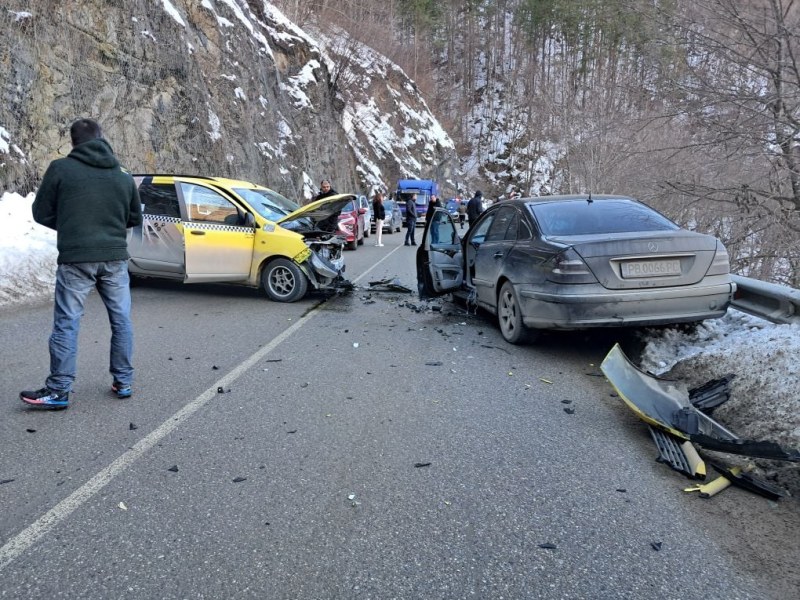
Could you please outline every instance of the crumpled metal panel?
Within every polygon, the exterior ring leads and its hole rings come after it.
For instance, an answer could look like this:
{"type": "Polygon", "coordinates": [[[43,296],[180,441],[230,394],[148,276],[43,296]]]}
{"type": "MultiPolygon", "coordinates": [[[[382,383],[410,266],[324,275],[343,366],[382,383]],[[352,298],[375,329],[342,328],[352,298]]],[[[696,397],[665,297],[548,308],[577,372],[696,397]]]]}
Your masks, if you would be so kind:
{"type": "Polygon", "coordinates": [[[643,371],[631,363],[617,343],[601,363],[601,370],[626,404],[645,422],[684,439],[688,439],[707,449],[757,457],[800,462],[800,451],[793,449],[785,449],[775,442],[743,439],[691,405],[688,394],[671,381],[659,378],[643,371]]]}

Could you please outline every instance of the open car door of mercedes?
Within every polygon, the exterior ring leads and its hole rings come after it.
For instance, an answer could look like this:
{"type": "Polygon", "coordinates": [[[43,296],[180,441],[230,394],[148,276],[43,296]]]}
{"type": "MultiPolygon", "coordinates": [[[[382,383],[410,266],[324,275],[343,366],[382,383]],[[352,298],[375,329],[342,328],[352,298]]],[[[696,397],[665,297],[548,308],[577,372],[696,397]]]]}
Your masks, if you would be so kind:
{"type": "Polygon", "coordinates": [[[421,297],[432,297],[446,294],[459,290],[463,282],[463,255],[461,241],[458,235],[456,225],[446,210],[442,208],[436,208],[433,216],[426,226],[416,259],[418,286],[421,297]]]}

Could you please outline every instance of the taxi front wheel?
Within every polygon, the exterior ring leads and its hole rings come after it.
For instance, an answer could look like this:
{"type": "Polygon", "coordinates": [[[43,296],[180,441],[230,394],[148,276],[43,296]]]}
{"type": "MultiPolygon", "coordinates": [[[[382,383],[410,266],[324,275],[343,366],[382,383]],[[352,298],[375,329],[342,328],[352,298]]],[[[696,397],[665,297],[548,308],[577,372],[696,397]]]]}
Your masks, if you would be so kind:
{"type": "Polygon", "coordinates": [[[308,289],[308,281],[305,275],[295,263],[285,258],[278,258],[268,264],[262,272],[261,279],[262,286],[270,300],[278,302],[293,302],[304,297],[308,289]]]}

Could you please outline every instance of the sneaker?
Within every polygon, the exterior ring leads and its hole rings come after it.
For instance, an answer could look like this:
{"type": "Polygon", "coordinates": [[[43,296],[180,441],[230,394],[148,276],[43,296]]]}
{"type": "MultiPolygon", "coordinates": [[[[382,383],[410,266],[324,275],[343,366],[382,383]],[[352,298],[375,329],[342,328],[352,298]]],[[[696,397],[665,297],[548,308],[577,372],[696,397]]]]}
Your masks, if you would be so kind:
{"type": "Polygon", "coordinates": [[[115,381],[112,384],[112,390],[117,396],[117,397],[122,399],[132,397],[132,387],[128,384],[123,384],[119,382],[115,381]]]}
{"type": "Polygon", "coordinates": [[[417,245],[416,242],[412,242],[411,245],[411,246],[415,246],[417,245]]]}
{"type": "Polygon", "coordinates": [[[385,244],[382,243],[378,244],[378,247],[384,247],[384,245],[385,244]]]}
{"type": "Polygon", "coordinates": [[[32,391],[24,391],[20,392],[20,399],[26,404],[44,409],[66,409],[69,405],[69,392],[56,392],[45,387],[38,390],[32,391]]]}
{"type": "Polygon", "coordinates": [[[407,242],[404,243],[405,246],[409,246],[410,244],[407,242]]]}

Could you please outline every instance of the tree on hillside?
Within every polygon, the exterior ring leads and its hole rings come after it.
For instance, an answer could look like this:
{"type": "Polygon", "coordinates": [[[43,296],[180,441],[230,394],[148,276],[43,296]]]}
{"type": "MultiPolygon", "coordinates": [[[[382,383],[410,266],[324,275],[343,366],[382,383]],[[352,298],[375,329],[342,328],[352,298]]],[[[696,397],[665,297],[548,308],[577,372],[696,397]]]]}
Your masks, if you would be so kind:
{"type": "Polygon", "coordinates": [[[787,281],[796,284],[800,279],[797,240],[800,235],[800,69],[798,65],[800,50],[800,8],[794,0],[710,0],[700,3],[687,2],[679,18],[671,16],[663,21],[675,35],[667,40],[686,49],[685,61],[672,80],[673,93],[681,100],[669,117],[672,122],[690,123],[694,133],[678,151],[703,170],[693,170],[688,177],[673,177],[666,182],[670,189],[715,207],[735,225],[719,224],[732,242],[735,259],[746,264],[748,272],[756,276],[769,277],[777,270],[784,273],[787,281]]]}

